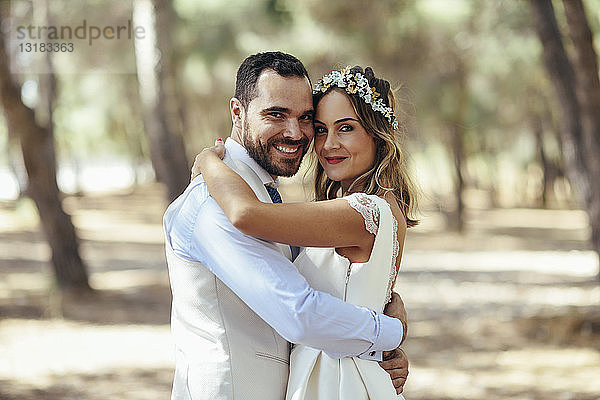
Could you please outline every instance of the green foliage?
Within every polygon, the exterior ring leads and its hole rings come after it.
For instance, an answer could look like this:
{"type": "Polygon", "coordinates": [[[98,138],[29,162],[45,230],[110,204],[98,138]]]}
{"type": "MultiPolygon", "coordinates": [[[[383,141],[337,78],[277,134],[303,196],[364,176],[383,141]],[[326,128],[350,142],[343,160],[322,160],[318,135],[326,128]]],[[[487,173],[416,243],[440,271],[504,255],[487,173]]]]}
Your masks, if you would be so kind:
{"type": "MultiPolygon", "coordinates": [[[[230,129],[228,102],[233,93],[235,70],[243,58],[258,51],[281,50],[294,54],[304,61],[314,81],[333,68],[349,65],[373,66],[375,72],[399,87],[405,114],[412,118],[409,148],[427,176],[451,176],[452,155],[448,149],[448,129],[458,123],[463,130],[469,184],[488,186],[492,190],[502,185],[495,172],[508,156],[520,168],[537,162],[537,146],[533,145],[532,120],[540,117],[545,123],[544,141],[550,158],[560,165],[560,150],[553,131],[552,96],[540,59],[541,47],[533,31],[527,2],[507,0],[384,0],[368,2],[357,0],[323,2],[314,0],[246,0],[231,2],[216,0],[174,0],[177,16],[173,37],[179,95],[183,102],[185,137],[189,151],[195,153],[219,136],[227,136],[230,129]]],[[[124,74],[60,75],[60,84],[56,109],[57,137],[61,148],[88,157],[100,152],[128,155],[135,159],[147,156],[135,76],[124,74]]],[[[600,36],[600,1],[586,1],[592,29],[600,36]]],[[[439,187],[452,187],[447,181],[439,187]]]]}

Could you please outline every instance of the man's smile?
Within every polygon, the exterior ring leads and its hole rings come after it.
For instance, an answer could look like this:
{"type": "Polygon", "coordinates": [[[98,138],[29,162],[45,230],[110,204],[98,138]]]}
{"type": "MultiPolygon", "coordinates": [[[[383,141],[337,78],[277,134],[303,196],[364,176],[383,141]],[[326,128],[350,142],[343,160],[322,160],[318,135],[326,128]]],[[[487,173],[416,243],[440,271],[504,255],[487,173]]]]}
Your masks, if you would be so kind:
{"type": "Polygon", "coordinates": [[[297,145],[277,144],[273,146],[280,152],[287,154],[293,154],[295,155],[303,146],[299,144],[297,145]]]}

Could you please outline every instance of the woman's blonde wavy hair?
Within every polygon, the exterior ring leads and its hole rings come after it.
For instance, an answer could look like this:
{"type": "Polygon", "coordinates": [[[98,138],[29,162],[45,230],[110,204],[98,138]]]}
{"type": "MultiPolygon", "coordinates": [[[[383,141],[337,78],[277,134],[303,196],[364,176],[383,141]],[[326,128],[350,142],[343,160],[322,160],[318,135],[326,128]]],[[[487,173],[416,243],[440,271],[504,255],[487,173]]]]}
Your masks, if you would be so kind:
{"type": "MultiPolygon", "coordinates": [[[[404,215],[408,228],[417,225],[419,221],[410,217],[416,210],[415,194],[417,190],[409,175],[405,157],[402,150],[401,142],[406,135],[406,124],[400,120],[398,129],[394,130],[383,114],[375,111],[357,94],[349,94],[342,88],[333,86],[324,92],[319,92],[313,96],[315,110],[319,102],[326,94],[333,90],[343,93],[349,98],[361,124],[374,139],[376,144],[376,153],[372,167],[354,180],[345,194],[357,192],[382,196],[387,192],[392,192],[396,199],[404,215]]],[[[315,181],[315,196],[317,201],[336,198],[341,188],[341,182],[329,179],[320,163],[316,162],[315,181]]],[[[389,82],[375,77],[372,69],[368,66],[364,71],[360,66],[356,66],[351,69],[351,73],[361,73],[368,79],[370,88],[374,88],[388,106],[395,110],[395,100],[389,82]]]]}

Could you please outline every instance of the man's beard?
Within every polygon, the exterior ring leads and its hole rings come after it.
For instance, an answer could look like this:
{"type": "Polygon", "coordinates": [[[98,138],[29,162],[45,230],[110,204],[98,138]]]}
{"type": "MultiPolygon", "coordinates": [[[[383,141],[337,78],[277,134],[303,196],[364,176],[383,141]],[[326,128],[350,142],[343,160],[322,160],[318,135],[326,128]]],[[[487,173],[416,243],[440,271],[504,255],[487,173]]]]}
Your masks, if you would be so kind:
{"type": "Polygon", "coordinates": [[[253,159],[270,174],[276,176],[291,177],[297,173],[301,164],[301,160],[307,152],[309,143],[308,138],[304,137],[299,140],[294,140],[283,138],[275,138],[268,140],[265,147],[259,140],[253,141],[250,131],[247,119],[244,124],[243,144],[251,158],[253,159]],[[269,149],[276,144],[301,145],[301,149],[302,153],[300,157],[292,159],[282,158],[278,164],[274,162],[273,157],[269,155],[269,149]]]}

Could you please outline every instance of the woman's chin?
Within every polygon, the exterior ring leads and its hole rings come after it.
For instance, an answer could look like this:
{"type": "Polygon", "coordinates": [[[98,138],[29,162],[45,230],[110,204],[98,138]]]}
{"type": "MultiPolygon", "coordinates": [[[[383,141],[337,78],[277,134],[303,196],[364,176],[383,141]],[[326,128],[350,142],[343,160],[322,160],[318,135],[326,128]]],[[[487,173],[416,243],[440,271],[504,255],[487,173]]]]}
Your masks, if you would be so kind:
{"type": "Polygon", "coordinates": [[[352,181],[355,176],[356,175],[346,173],[345,171],[341,171],[341,168],[338,168],[332,167],[328,165],[329,168],[323,168],[327,178],[335,182],[352,181]]]}
{"type": "Polygon", "coordinates": [[[327,178],[335,182],[343,181],[344,179],[344,177],[343,177],[338,174],[329,174],[325,171],[327,178]]]}

